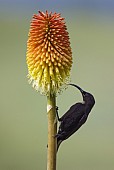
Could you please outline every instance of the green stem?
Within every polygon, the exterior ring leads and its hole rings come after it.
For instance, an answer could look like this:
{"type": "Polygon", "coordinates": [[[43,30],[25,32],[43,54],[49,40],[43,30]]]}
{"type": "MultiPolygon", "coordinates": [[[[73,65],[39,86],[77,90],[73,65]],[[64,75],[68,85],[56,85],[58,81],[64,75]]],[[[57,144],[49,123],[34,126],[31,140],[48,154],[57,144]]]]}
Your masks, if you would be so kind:
{"type": "Polygon", "coordinates": [[[48,146],[47,161],[47,170],[56,170],[56,147],[57,149],[56,144],[56,138],[54,137],[57,133],[57,127],[56,112],[56,97],[51,95],[48,97],[47,98],[47,108],[48,124],[48,146]]]}

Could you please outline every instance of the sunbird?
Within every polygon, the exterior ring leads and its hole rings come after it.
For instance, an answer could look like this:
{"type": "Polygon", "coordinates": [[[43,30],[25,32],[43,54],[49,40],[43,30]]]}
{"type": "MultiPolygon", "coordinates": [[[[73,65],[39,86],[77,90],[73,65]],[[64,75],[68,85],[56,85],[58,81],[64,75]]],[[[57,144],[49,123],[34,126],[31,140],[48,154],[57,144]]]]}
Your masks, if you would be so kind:
{"type": "Polygon", "coordinates": [[[58,111],[58,107],[56,107],[56,111],[58,120],[60,123],[57,135],[55,136],[57,139],[57,151],[59,147],[62,142],[67,139],[77,131],[87,120],[89,114],[95,103],[95,100],[92,94],[90,94],[90,93],[83,90],[78,86],[74,84],[68,84],[75,87],[81,92],[83,98],[83,102],[76,103],[70,107],[70,109],[60,118],[59,119],[58,111]]]}

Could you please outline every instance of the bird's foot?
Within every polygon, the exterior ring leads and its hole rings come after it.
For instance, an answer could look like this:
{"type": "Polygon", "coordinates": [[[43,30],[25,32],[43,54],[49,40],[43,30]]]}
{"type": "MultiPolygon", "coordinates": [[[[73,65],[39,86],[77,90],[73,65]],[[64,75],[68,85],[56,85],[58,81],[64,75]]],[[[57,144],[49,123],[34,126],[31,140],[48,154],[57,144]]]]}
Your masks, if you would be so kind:
{"type": "Polygon", "coordinates": [[[56,114],[58,121],[62,121],[61,120],[59,117],[58,111],[58,109],[59,111],[58,106],[56,106],[56,114]]]}

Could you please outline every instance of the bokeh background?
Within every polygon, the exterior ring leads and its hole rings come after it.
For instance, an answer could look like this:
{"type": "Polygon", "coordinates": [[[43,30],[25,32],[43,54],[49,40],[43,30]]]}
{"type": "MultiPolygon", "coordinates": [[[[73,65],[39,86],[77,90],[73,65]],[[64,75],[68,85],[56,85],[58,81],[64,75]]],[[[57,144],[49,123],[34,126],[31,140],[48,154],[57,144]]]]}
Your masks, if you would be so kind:
{"type": "MultiPolygon", "coordinates": [[[[114,170],[114,1],[112,0],[53,0],[31,0],[33,1],[27,0],[0,0],[0,170],[46,170],[47,148],[47,126],[46,103],[46,97],[39,94],[27,83],[26,49],[26,45],[30,23],[33,14],[39,10],[44,11],[46,10],[61,13],[61,16],[65,18],[70,38],[73,54],[73,65],[71,75],[72,82],[77,84],[94,95],[96,100],[96,104],[90,115],[86,124],[74,135],[62,144],[58,153],[57,165],[57,169],[62,170],[114,170]]],[[[82,100],[80,93],[72,87],[70,87],[57,97],[57,104],[59,107],[59,114],[61,115],[74,103],[82,100]]]]}

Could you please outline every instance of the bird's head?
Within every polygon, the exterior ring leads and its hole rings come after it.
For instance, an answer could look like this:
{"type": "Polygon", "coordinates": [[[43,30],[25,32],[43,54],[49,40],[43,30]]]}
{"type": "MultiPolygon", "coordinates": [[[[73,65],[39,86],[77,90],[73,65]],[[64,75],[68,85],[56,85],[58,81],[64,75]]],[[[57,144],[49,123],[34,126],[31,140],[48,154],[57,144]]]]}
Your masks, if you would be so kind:
{"type": "Polygon", "coordinates": [[[77,85],[73,84],[68,84],[75,87],[78,89],[79,89],[79,90],[81,93],[83,97],[83,100],[85,104],[88,104],[92,106],[95,104],[95,100],[92,94],[90,94],[90,93],[83,90],[77,85]]]}

